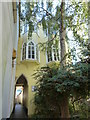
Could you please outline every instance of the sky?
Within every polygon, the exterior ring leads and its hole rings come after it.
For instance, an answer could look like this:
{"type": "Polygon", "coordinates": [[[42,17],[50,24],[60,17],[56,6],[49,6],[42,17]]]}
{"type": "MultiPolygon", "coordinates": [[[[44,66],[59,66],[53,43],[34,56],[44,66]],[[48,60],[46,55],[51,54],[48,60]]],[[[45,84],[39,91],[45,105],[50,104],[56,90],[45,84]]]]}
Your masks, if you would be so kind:
{"type": "Polygon", "coordinates": [[[21,86],[17,86],[16,89],[16,93],[15,97],[16,97],[23,91],[23,87],[21,86]]]}

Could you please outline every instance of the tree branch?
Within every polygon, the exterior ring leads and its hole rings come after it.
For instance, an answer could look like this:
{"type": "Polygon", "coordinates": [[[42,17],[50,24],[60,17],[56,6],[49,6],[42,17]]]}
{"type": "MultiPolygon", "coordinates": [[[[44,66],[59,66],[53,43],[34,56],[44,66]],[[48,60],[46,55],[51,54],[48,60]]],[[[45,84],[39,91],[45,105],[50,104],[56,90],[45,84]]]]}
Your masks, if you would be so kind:
{"type": "MultiPolygon", "coordinates": [[[[73,6],[74,5],[69,5],[68,8],[66,8],[63,12],[67,11],[69,9],[71,9],[69,8],[73,6]]],[[[56,21],[60,19],[60,15],[56,20],[56,21]]],[[[82,2],[78,2],[78,4],[80,3],[82,2]]],[[[76,7],[75,5],[74,9],[76,7]]]]}

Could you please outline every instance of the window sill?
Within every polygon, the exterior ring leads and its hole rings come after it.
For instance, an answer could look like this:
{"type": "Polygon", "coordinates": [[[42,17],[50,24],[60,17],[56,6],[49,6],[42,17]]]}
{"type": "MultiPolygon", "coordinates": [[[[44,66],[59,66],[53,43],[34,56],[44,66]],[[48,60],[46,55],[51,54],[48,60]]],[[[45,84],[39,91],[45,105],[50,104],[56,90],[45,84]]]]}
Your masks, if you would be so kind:
{"type": "Polygon", "coordinates": [[[34,63],[39,64],[41,63],[37,60],[33,59],[24,59],[26,60],[21,60],[21,63],[27,63],[25,62],[30,63],[34,63]]]}

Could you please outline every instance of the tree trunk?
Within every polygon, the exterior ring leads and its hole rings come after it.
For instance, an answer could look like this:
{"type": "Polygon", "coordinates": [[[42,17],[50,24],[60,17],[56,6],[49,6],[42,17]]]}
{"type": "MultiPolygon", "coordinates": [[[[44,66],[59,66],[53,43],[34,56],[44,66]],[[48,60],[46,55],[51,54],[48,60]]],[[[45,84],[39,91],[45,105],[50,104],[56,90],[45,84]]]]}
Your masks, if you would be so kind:
{"type": "Polygon", "coordinates": [[[65,39],[65,31],[66,33],[65,29],[64,25],[65,27],[64,22],[64,18],[65,20],[64,16],[64,12],[65,4],[64,0],[62,0],[61,5],[61,11],[60,24],[60,32],[59,30],[60,36],[60,41],[61,55],[61,65],[65,65],[66,63],[66,58],[64,58],[66,54],[66,50],[65,39]],[[63,61],[63,59],[64,59],[64,60],[63,61]]]}
{"type": "Polygon", "coordinates": [[[64,95],[61,101],[61,105],[60,103],[61,107],[61,118],[69,118],[70,117],[69,113],[69,109],[68,98],[66,95],[64,95]]]}
{"type": "MultiPolygon", "coordinates": [[[[66,1],[62,0],[61,5],[61,11],[60,24],[60,33],[59,31],[60,35],[60,41],[61,55],[61,65],[59,66],[65,66],[66,62],[66,57],[65,59],[66,51],[65,38],[65,29],[64,25],[65,27],[64,23],[65,17],[64,19],[65,13],[64,15],[65,6],[65,2],[66,1]]],[[[68,98],[67,94],[62,96],[61,105],[61,118],[69,118],[70,117],[69,112],[68,98]]]]}

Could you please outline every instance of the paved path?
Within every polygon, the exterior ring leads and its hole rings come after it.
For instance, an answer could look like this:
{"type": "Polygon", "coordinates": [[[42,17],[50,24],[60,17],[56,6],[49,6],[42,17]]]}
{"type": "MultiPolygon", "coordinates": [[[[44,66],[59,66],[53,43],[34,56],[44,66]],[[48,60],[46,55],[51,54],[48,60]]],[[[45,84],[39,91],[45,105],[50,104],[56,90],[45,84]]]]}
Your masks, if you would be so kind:
{"type": "Polygon", "coordinates": [[[25,110],[25,107],[20,104],[16,104],[15,107],[14,111],[11,116],[11,120],[13,118],[28,118],[25,110]]]}

